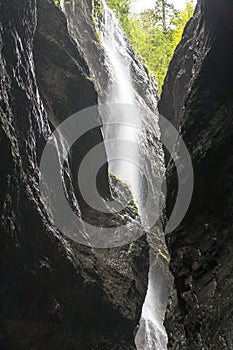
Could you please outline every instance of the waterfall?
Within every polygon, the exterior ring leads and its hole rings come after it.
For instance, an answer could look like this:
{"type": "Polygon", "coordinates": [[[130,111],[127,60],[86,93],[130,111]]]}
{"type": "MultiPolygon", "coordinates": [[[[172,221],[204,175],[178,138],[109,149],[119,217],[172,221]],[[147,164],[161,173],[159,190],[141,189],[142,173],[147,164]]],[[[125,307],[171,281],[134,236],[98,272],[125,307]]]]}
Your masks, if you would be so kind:
{"type": "MultiPolygon", "coordinates": [[[[117,145],[117,152],[119,156],[117,160],[109,162],[109,170],[120,178],[130,186],[135,199],[137,200],[140,218],[144,225],[150,216],[154,217],[160,189],[156,187],[157,180],[163,176],[164,170],[164,156],[161,143],[156,141],[160,138],[158,118],[156,87],[154,79],[150,77],[147,71],[139,62],[119,25],[116,17],[106,4],[105,0],[102,0],[103,8],[101,12],[101,24],[97,19],[98,29],[90,25],[87,32],[83,30],[83,22],[79,14],[79,2],[66,3],[62,0],[61,5],[68,19],[68,28],[75,40],[79,49],[83,52],[88,63],[91,75],[98,93],[99,103],[115,103],[114,108],[108,111],[107,117],[113,120],[120,114],[122,123],[117,127],[110,125],[103,125],[103,132],[106,143],[107,160],[111,159],[111,150],[107,146],[107,141],[119,137],[120,141],[117,145]],[[146,165],[148,174],[153,181],[154,187],[150,191],[155,203],[141,212],[140,208],[144,203],[144,188],[143,179],[135,164],[124,160],[124,148],[122,139],[126,139],[136,144],[133,151],[138,164],[143,159],[148,159],[146,165]],[[104,51],[98,46],[98,57],[94,57],[90,49],[89,34],[94,29],[101,30],[101,43],[104,51]],[[126,124],[129,118],[128,111],[124,104],[141,107],[145,113],[141,114],[136,112],[133,116],[135,124],[139,125],[139,130],[126,124]]],[[[154,231],[151,244],[149,281],[147,294],[142,312],[140,324],[135,341],[138,350],[166,350],[167,338],[163,323],[168,293],[168,278],[164,276],[168,273],[167,261],[158,262],[161,257],[158,253],[154,253],[160,244],[164,249],[165,243],[162,231],[158,229],[161,235],[161,242],[157,244],[158,233],[154,231]]],[[[96,31],[92,34],[96,36],[96,31]]]]}
{"type": "MultiPolygon", "coordinates": [[[[101,39],[106,55],[106,64],[109,69],[111,78],[109,84],[109,88],[105,102],[110,103],[119,103],[117,112],[125,114],[124,119],[127,123],[127,114],[123,108],[121,109],[121,103],[134,104],[139,104],[140,98],[136,98],[136,92],[134,88],[131,73],[131,63],[132,59],[128,50],[128,44],[116,17],[103,0],[103,17],[101,31],[101,39]]],[[[158,261],[158,257],[151,250],[150,257],[150,262],[149,281],[147,294],[143,308],[139,329],[137,333],[135,341],[138,350],[163,350],[167,349],[167,335],[163,323],[168,295],[168,282],[161,271],[158,261]]],[[[140,177],[134,166],[122,160],[119,160],[109,164],[110,170],[130,186],[133,194],[137,200],[140,214],[141,196],[142,188],[140,185],[140,177]]],[[[137,142],[137,134],[136,129],[124,126],[120,126],[115,133],[115,137],[124,138],[137,142]]],[[[106,140],[112,137],[114,132],[110,126],[104,127],[104,135],[106,140]]],[[[168,267],[165,263],[165,273],[168,273],[168,267]]],[[[111,157],[110,151],[107,149],[108,156],[111,157]]],[[[139,114],[134,116],[139,119],[139,114]]],[[[121,155],[121,149],[119,149],[119,155],[121,155]]],[[[110,114],[115,111],[109,111],[110,114]]]]}
{"type": "MultiPolygon", "coordinates": [[[[125,37],[114,13],[110,10],[105,1],[103,1],[103,17],[101,31],[101,41],[106,53],[106,62],[110,70],[111,81],[109,85],[109,90],[106,99],[102,102],[111,103],[116,103],[115,111],[110,110],[108,115],[111,115],[117,111],[121,117],[121,125],[114,128],[112,126],[104,125],[103,128],[105,140],[110,140],[113,136],[122,140],[128,140],[137,143],[137,132],[136,128],[126,125],[128,120],[128,112],[125,104],[129,104],[136,105],[135,93],[133,87],[130,69],[130,57],[129,55],[127,41],[125,37]]],[[[139,176],[134,164],[128,161],[124,160],[124,145],[120,146],[120,141],[117,146],[117,150],[119,158],[109,162],[109,170],[129,185],[134,196],[138,203],[140,207],[140,197],[141,191],[139,188],[139,176]]],[[[106,147],[108,158],[111,158],[111,151],[106,147]]],[[[137,149],[135,148],[134,158],[137,158],[137,149]]],[[[139,120],[139,116],[135,115],[134,118],[139,120]]]]}

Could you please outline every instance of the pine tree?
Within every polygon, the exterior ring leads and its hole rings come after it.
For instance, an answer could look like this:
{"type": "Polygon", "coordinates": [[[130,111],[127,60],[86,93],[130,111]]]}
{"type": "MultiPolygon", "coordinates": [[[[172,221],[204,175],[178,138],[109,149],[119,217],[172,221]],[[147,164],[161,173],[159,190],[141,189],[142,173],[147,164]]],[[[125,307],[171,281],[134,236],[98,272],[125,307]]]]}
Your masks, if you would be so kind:
{"type": "Polygon", "coordinates": [[[177,11],[175,9],[173,4],[168,0],[156,0],[155,3],[154,9],[153,10],[154,12],[157,17],[157,23],[160,23],[162,27],[163,32],[166,33],[170,29],[171,21],[172,23],[172,18],[176,15],[177,11]]]}

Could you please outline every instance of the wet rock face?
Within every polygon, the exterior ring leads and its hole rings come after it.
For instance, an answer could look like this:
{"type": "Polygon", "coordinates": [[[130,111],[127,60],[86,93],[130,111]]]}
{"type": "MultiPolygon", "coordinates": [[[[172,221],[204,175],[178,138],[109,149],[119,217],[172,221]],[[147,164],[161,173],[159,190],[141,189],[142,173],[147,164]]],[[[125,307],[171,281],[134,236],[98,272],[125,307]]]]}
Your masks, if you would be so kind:
{"type": "MultiPolygon", "coordinates": [[[[79,49],[69,36],[65,18],[61,11],[52,4],[45,1],[16,0],[12,2],[1,1],[0,6],[0,139],[1,148],[0,167],[0,205],[1,215],[0,238],[0,348],[4,350],[47,349],[55,350],[74,349],[135,349],[134,340],[134,332],[138,324],[147,287],[148,263],[148,246],[144,237],[130,246],[108,250],[96,250],[78,245],[65,238],[53,225],[44,207],[39,190],[39,162],[45,144],[53,127],[74,112],[97,101],[97,93],[93,83],[86,78],[88,66],[79,49]],[[43,16],[51,14],[51,21],[45,21],[43,16]],[[61,103],[66,100],[65,106],[61,103]]],[[[77,209],[77,215],[82,215],[72,185],[72,163],[66,170],[70,182],[69,190],[77,209]]],[[[106,169],[104,169],[101,179],[104,188],[108,187],[106,169]]],[[[95,143],[102,139],[98,129],[92,139],[95,143]]],[[[76,166],[83,155],[82,150],[72,161],[76,166]]],[[[85,140],[84,148],[89,146],[88,136],[85,140]]]]}
{"type": "MultiPolygon", "coordinates": [[[[98,94],[94,85],[94,81],[91,77],[89,68],[81,48],[81,44],[77,45],[71,36],[68,31],[66,18],[58,6],[54,6],[53,1],[41,0],[37,2],[37,23],[34,44],[34,53],[36,76],[41,97],[47,112],[48,117],[52,128],[56,127],[63,121],[72,115],[84,109],[98,104],[98,94]]],[[[79,192],[77,180],[79,166],[84,156],[96,145],[103,141],[103,136],[99,127],[88,132],[75,142],[72,148],[71,166],[72,170],[73,184],[82,209],[84,210],[85,205],[79,192]]],[[[107,163],[102,168],[99,175],[100,180],[97,185],[101,194],[106,197],[110,197],[108,182],[108,168],[107,163]]],[[[87,21],[83,13],[83,31],[88,26],[87,21]]],[[[106,152],[103,145],[102,152],[106,159],[106,152]]],[[[91,15],[91,10],[88,9],[91,15]]]]}
{"type": "MultiPolygon", "coordinates": [[[[233,168],[232,156],[233,136],[233,127],[232,112],[233,100],[232,96],[233,86],[233,49],[231,43],[233,35],[233,5],[231,1],[225,0],[220,3],[216,1],[199,1],[195,14],[186,27],[183,38],[175,53],[166,79],[159,111],[175,124],[181,132],[190,152],[193,161],[195,181],[193,198],[188,213],[179,228],[167,237],[167,241],[171,255],[171,269],[175,279],[174,291],[169,304],[166,320],[166,326],[169,337],[169,349],[232,349],[232,278],[233,263],[231,257],[232,243],[232,197],[233,185],[231,176],[233,168]]],[[[169,193],[173,193],[176,182],[175,171],[171,164],[168,179],[169,193]]],[[[174,196],[170,195],[168,199],[168,209],[174,200],[174,196]]]]}

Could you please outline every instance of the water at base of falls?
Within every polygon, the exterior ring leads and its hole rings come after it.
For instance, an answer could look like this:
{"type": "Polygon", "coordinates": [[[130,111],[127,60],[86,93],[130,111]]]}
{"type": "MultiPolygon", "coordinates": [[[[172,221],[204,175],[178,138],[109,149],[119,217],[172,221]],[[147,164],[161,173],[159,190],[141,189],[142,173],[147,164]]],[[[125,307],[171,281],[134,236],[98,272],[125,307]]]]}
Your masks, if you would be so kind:
{"type": "Polygon", "coordinates": [[[163,331],[165,330],[161,330],[159,326],[160,326],[159,322],[154,323],[150,320],[145,318],[142,318],[140,322],[140,327],[136,338],[136,342],[137,350],[160,350],[167,349],[167,339],[166,332],[163,331]]]}
{"type": "MultiPolygon", "coordinates": [[[[127,114],[120,104],[137,104],[135,96],[134,88],[131,77],[130,62],[130,58],[126,39],[113,12],[109,9],[103,0],[103,21],[101,29],[102,31],[102,43],[106,53],[106,64],[110,70],[111,80],[107,99],[102,103],[118,103],[118,113],[122,113],[126,123],[128,118],[127,114]]],[[[167,285],[164,286],[163,280],[163,276],[159,276],[153,253],[151,253],[150,261],[149,284],[146,299],[143,307],[140,325],[135,341],[138,350],[167,350],[167,337],[165,329],[163,326],[167,293],[167,285]]],[[[130,185],[132,192],[139,204],[139,214],[140,212],[140,205],[142,192],[140,175],[135,167],[135,165],[121,159],[109,162],[110,171],[130,185]]],[[[117,136],[120,140],[125,139],[137,143],[137,130],[120,124],[114,131],[111,126],[108,125],[103,127],[105,141],[117,136]]],[[[112,156],[107,148],[107,155],[110,160],[112,156]]],[[[119,156],[123,151],[119,148],[119,156]]],[[[136,114],[134,118],[140,118],[136,114]]],[[[113,113],[110,109],[109,114],[113,113]]],[[[136,146],[134,151],[137,152],[136,146]]]]}
{"type": "Polygon", "coordinates": [[[140,322],[140,326],[136,336],[135,342],[138,350],[167,350],[167,340],[168,342],[166,331],[163,325],[163,323],[165,316],[167,301],[169,293],[170,280],[169,269],[168,264],[161,267],[158,258],[151,250],[150,257],[150,261],[149,282],[148,289],[145,301],[143,307],[142,314],[140,322]]]}

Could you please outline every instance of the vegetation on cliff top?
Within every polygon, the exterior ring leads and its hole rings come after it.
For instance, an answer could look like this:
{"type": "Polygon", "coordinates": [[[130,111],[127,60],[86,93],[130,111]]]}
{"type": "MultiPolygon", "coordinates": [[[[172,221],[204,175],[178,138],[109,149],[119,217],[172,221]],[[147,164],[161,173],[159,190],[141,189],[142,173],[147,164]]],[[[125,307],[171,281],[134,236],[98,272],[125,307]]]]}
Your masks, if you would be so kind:
{"type": "Polygon", "coordinates": [[[187,22],[193,14],[194,8],[194,0],[187,0],[184,9],[179,11],[175,9],[170,0],[156,0],[154,8],[145,10],[138,14],[133,13],[130,11],[133,0],[107,0],[108,4],[116,14],[129,40],[142,62],[156,78],[160,93],[165,78],[170,61],[177,45],[181,39],[184,28],[187,22]]]}

